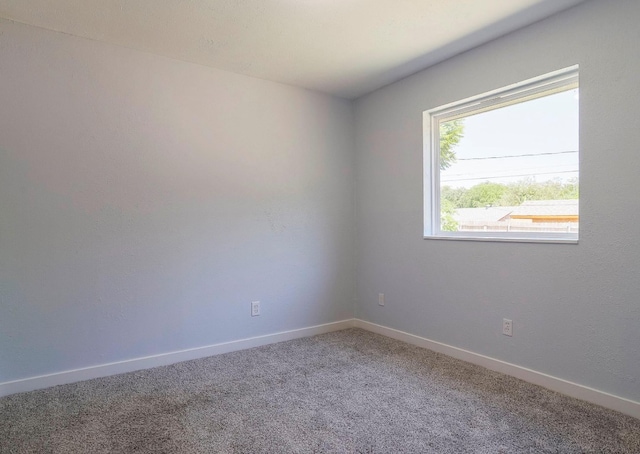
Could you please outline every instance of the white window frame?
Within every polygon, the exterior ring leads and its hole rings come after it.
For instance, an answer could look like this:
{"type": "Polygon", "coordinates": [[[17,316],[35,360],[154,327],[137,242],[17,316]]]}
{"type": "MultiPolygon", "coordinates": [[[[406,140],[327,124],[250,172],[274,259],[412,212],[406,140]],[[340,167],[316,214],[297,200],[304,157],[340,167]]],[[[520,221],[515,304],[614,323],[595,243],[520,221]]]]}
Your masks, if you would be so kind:
{"type": "Polygon", "coordinates": [[[440,157],[440,148],[439,126],[441,122],[465,117],[472,113],[479,113],[527,101],[556,92],[565,91],[579,86],[579,66],[575,65],[515,84],[442,106],[423,112],[424,205],[424,239],[433,239],[487,241],[514,242],[565,243],[578,244],[578,233],[534,232],[453,232],[441,230],[440,157]]]}

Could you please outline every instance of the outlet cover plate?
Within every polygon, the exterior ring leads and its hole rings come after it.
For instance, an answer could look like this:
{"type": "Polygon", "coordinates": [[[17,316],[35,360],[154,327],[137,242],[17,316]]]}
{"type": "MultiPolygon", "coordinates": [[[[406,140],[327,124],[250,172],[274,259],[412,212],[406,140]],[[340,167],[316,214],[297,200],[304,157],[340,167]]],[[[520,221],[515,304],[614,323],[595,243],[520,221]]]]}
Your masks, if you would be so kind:
{"type": "Polygon", "coordinates": [[[251,315],[252,317],[261,315],[260,314],[260,301],[253,301],[251,304],[251,315]]]}
{"type": "Polygon", "coordinates": [[[512,320],[504,318],[503,321],[503,334],[507,336],[513,336],[513,324],[512,320]]]}

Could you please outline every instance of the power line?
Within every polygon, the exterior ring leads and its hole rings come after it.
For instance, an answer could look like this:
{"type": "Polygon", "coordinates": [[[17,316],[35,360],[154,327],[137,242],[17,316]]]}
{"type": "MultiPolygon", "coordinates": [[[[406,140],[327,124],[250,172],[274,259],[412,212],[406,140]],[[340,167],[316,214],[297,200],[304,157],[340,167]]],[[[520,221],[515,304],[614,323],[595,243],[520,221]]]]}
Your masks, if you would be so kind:
{"type": "Polygon", "coordinates": [[[440,181],[442,182],[466,181],[477,180],[486,180],[492,178],[502,178],[523,177],[530,176],[547,175],[569,173],[577,173],[579,170],[569,170],[567,171],[561,171],[540,173],[528,174],[505,175],[503,176],[490,176],[470,178],[452,179],[444,179],[440,181]]]}
{"type": "Polygon", "coordinates": [[[485,160],[494,159],[512,158],[521,157],[531,157],[549,155],[553,155],[573,153],[578,153],[578,150],[568,150],[570,151],[550,152],[536,153],[513,155],[497,156],[481,157],[465,158],[457,159],[457,161],[485,160]]]}
{"type": "MultiPolygon", "coordinates": [[[[531,172],[535,170],[542,169],[552,169],[564,167],[573,167],[575,164],[563,164],[565,165],[550,166],[552,165],[540,166],[529,167],[523,168],[514,168],[502,170],[495,169],[496,172],[531,172]]],[[[479,172],[469,172],[454,174],[450,174],[447,172],[441,172],[441,175],[446,179],[453,177],[457,177],[481,175],[487,171],[486,170],[479,172]]],[[[578,171],[578,169],[574,168],[570,170],[578,171]]],[[[500,175],[494,175],[495,178],[500,177],[500,175]]]]}

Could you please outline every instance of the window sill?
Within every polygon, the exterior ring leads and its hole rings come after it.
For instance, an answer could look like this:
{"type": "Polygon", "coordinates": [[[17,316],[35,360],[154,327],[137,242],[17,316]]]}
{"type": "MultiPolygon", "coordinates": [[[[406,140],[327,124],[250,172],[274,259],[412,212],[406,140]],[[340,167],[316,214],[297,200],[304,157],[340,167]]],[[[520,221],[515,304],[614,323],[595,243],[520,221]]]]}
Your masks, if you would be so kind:
{"type": "Polygon", "coordinates": [[[446,235],[428,235],[423,237],[426,240],[442,240],[488,242],[504,242],[527,243],[537,243],[560,244],[578,244],[578,238],[556,238],[542,237],[538,238],[526,237],[503,237],[481,236],[468,236],[446,235]]]}

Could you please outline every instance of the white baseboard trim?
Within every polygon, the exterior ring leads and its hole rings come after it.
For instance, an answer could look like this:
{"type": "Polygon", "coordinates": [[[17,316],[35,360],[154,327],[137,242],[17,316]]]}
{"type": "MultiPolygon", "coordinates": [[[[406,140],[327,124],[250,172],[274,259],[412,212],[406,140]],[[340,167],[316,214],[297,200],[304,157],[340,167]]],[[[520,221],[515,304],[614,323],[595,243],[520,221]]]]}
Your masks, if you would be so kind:
{"type": "Polygon", "coordinates": [[[491,370],[509,375],[566,395],[599,405],[640,419],[640,403],[562,379],[493,358],[398,330],[358,319],[348,319],[341,321],[292,330],[200,347],[127,360],[0,383],[0,397],[65,384],[145,369],[266,345],[356,327],[450,356],[491,370]]]}
{"type": "Polygon", "coordinates": [[[358,319],[353,320],[353,326],[447,355],[498,372],[515,377],[557,392],[635,417],[640,419],[640,403],[549,375],[496,359],[401,331],[358,319]]]}
{"type": "Polygon", "coordinates": [[[250,348],[341,330],[353,327],[353,319],[341,321],[292,330],[189,349],[99,365],[0,383],[0,397],[12,394],[31,391],[70,383],[172,364],[184,361],[217,355],[250,348]]]}

